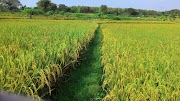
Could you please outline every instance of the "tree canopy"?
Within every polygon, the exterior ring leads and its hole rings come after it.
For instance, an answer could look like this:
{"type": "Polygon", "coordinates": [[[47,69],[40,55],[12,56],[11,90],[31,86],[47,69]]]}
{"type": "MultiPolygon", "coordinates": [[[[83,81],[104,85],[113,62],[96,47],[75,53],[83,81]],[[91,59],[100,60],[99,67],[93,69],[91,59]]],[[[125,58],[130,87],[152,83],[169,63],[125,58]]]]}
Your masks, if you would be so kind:
{"type": "Polygon", "coordinates": [[[41,9],[45,12],[49,11],[50,9],[51,11],[51,1],[49,0],[39,0],[37,3],[37,7],[41,9]]]}
{"type": "Polygon", "coordinates": [[[22,5],[19,0],[0,0],[1,7],[2,6],[6,8],[6,9],[12,12],[12,11],[18,9],[21,5],[22,7],[22,5]]]}
{"type": "Polygon", "coordinates": [[[103,13],[107,13],[107,11],[108,7],[105,5],[101,5],[100,7],[100,11],[103,13]]]}
{"type": "Polygon", "coordinates": [[[72,13],[93,13],[100,17],[103,17],[104,15],[117,16],[126,16],[150,17],[165,16],[163,17],[169,18],[167,17],[171,18],[176,19],[174,18],[180,17],[180,10],[176,9],[175,9],[168,11],[161,11],[163,12],[152,10],[146,10],[130,8],[115,8],[107,7],[107,5],[102,5],[99,7],[81,6],[67,6],[64,4],[56,4],[52,2],[50,1],[52,0],[38,0],[37,5],[38,6],[30,9],[26,9],[26,8],[29,8],[25,6],[22,6],[21,2],[20,4],[20,0],[0,0],[0,12],[5,11],[17,11],[24,10],[25,8],[27,13],[37,14],[41,13],[39,14],[46,14],[51,15],[55,13],[58,14],[63,14],[67,12],[72,13]]]}

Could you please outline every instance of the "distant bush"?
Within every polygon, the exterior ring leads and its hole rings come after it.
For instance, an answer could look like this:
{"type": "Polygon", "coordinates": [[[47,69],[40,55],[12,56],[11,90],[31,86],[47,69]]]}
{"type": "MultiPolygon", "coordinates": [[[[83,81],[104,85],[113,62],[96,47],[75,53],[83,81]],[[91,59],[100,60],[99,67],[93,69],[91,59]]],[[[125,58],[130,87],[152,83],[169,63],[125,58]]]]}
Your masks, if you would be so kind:
{"type": "Polygon", "coordinates": [[[64,15],[65,12],[63,11],[59,11],[60,16],[61,15],[64,15]]]}
{"type": "Polygon", "coordinates": [[[83,15],[79,13],[78,13],[73,14],[77,17],[82,17],[83,15]]]}
{"type": "Polygon", "coordinates": [[[117,16],[118,17],[114,17],[113,20],[121,20],[121,18],[117,16]]]}
{"type": "Polygon", "coordinates": [[[47,11],[45,15],[50,16],[48,15],[52,15],[56,12],[52,11],[48,11],[48,13],[47,11]]]}
{"type": "Polygon", "coordinates": [[[31,15],[35,15],[44,14],[44,12],[42,10],[38,9],[25,8],[23,11],[23,12],[31,15]]]}
{"type": "Polygon", "coordinates": [[[97,16],[100,18],[105,14],[101,13],[96,13],[96,17],[97,16]]]}
{"type": "Polygon", "coordinates": [[[121,20],[132,20],[132,18],[128,17],[120,17],[121,20]]]}

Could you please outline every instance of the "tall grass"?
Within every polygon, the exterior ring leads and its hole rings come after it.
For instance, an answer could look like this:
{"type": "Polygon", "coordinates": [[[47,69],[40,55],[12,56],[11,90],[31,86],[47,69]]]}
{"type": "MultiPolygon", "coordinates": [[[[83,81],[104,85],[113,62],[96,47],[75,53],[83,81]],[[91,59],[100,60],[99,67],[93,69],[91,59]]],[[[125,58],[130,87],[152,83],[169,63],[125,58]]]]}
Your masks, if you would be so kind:
{"type": "Polygon", "coordinates": [[[59,76],[63,75],[63,72],[69,64],[72,64],[76,62],[80,52],[82,48],[85,48],[86,46],[94,36],[94,32],[97,26],[95,23],[88,22],[84,21],[58,21],[42,20],[44,21],[36,20],[1,20],[0,25],[0,84],[0,90],[2,90],[19,93],[23,93],[33,97],[38,98],[42,95],[48,92],[41,89],[48,88],[49,93],[51,93],[53,82],[55,82],[59,76]]]}
{"type": "Polygon", "coordinates": [[[102,27],[104,37],[103,41],[102,52],[103,53],[102,62],[104,65],[104,73],[103,77],[104,77],[103,87],[107,94],[104,100],[111,101],[143,101],[147,100],[154,101],[179,101],[180,99],[180,38],[180,24],[165,24],[155,23],[151,24],[141,23],[118,23],[116,24],[103,24],[102,27]]]}

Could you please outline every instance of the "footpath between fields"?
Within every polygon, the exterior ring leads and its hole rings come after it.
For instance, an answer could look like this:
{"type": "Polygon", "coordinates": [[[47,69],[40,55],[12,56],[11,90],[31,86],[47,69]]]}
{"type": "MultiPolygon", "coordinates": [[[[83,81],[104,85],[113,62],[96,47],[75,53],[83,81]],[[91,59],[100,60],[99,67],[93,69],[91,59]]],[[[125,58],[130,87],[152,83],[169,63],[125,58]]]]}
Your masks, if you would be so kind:
{"type": "Polygon", "coordinates": [[[104,94],[102,90],[102,82],[103,68],[101,62],[101,49],[103,37],[101,33],[101,31],[100,24],[95,33],[94,37],[87,48],[86,52],[83,55],[82,53],[81,59],[83,59],[79,61],[79,65],[73,70],[70,72],[66,78],[66,81],[60,84],[52,94],[52,98],[51,96],[52,101],[94,101],[101,101],[104,96],[104,94]]]}

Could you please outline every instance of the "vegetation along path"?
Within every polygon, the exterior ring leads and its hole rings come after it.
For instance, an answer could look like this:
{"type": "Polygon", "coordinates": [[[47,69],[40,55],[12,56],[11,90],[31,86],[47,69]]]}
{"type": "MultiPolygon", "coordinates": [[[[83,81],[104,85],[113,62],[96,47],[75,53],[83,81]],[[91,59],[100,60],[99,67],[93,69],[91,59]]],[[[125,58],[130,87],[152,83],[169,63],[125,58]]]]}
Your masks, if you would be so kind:
{"type": "Polygon", "coordinates": [[[101,56],[101,51],[100,51],[102,43],[103,35],[102,37],[100,26],[96,31],[93,39],[89,45],[86,52],[83,54],[82,59],[84,60],[80,61],[80,65],[76,67],[76,69],[71,72],[68,78],[69,80],[61,85],[55,93],[57,94],[53,94],[53,101],[98,101],[102,100],[103,96],[103,93],[101,88],[102,82],[101,80],[102,74],[101,56]]]}

